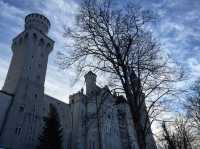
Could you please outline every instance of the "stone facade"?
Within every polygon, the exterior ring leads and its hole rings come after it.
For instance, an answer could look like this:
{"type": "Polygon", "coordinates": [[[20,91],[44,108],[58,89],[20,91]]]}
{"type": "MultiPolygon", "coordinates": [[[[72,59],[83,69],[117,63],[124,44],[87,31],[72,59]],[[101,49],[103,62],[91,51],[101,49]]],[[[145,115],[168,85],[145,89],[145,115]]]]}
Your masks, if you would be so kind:
{"type": "MultiPolygon", "coordinates": [[[[5,83],[1,92],[0,93],[0,147],[12,149],[35,149],[38,143],[38,137],[42,130],[43,124],[43,119],[47,116],[50,104],[53,104],[57,108],[63,130],[63,149],[70,149],[138,149],[137,143],[129,109],[125,99],[121,96],[119,97],[112,95],[108,87],[101,88],[96,85],[96,80],[97,76],[91,71],[85,75],[86,89],[86,94],[83,93],[83,90],[69,97],[69,104],[63,102],[44,94],[44,86],[48,57],[53,48],[54,41],[47,36],[48,31],[50,27],[50,23],[48,19],[42,15],[38,14],[29,14],[25,20],[25,30],[13,39],[12,49],[13,55],[5,83]]],[[[150,137],[155,147],[155,143],[152,134],[150,137]]]]}

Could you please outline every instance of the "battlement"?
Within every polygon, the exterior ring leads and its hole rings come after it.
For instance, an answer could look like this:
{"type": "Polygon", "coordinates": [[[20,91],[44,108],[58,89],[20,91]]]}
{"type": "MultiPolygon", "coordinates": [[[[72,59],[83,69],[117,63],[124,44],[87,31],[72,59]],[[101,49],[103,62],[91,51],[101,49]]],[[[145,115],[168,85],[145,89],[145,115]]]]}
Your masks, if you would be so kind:
{"type": "Polygon", "coordinates": [[[32,28],[33,28],[40,31],[42,33],[47,34],[49,30],[50,26],[50,21],[44,16],[40,14],[36,13],[32,13],[32,14],[27,15],[25,19],[25,30],[32,28]]]}

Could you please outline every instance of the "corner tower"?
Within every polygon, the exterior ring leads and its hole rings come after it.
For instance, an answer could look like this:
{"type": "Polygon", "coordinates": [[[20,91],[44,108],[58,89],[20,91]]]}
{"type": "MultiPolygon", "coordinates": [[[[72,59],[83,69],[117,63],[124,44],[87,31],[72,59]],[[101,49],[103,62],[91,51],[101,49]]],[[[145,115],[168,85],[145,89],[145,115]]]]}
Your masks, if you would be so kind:
{"type": "Polygon", "coordinates": [[[4,91],[11,94],[15,94],[17,89],[22,82],[28,82],[37,86],[41,88],[42,89],[44,85],[45,78],[48,58],[49,53],[53,50],[54,41],[47,36],[50,27],[50,23],[48,19],[44,16],[40,14],[34,13],[33,14],[29,14],[25,19],[25,28],[23,32],[13,39],[12,46],[12,50],[13,54],[10,66],[8,71],[7,76],[5,83],[3,87],[3,91],[4,91]]]}

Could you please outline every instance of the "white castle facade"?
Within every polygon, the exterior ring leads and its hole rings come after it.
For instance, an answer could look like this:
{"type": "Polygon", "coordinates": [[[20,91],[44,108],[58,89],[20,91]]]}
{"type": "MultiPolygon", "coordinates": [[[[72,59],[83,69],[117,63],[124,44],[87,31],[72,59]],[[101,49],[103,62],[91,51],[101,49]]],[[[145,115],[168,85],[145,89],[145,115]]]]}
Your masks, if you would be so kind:
{"type": "MultiPolygon", "coordinates": [[[[56,108],[58,112],[63,130],[63,149],[99,149],[100,146],[103,149],[138,149],[135,133],[128,106],[123,97],[112,95],[107,86],[101,88],[96,85],[96,75],[90,71],[85,75],[86,89],[86,94],[81,91],[69,97],[69,104],[60,101],[45,94],[44,93],[44,85],[47,67],[48,57],[54,46],[54,41],[47,36],[48,31],[50,27],[50,23],[48,19],[42,15],[38,14],[29,14],[25,20],[25,30],[13,39],[12,48],[13,55],[12,59],[3,88],[0,92],[0,148],[2,147],[8,149],[35,149],[39,142],[38,137],[41,133],[44,124],[43,119],[47,116],[50,104],[53,104],[56,108]]],[[[148,149],[156,149],[156,144],[151,133],[148,139],[148,149]]]]}

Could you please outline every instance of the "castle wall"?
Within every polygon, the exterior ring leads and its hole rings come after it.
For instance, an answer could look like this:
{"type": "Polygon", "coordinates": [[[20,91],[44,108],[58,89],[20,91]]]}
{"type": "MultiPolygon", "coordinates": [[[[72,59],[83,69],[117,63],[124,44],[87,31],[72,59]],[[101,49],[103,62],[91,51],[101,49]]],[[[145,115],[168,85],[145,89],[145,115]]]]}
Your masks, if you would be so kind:
{"type": "Polygon", "coordinates": [[[75,94],[71,96],[70,97],[71,116],[72,116],[71,122],[72,126],[71,131],[71,139],[70,148],[77,149],[84,149],[86,145],[85,130],[86,125],[85,124],[85,120],[87,119],[84,119],[86,115],[86,96],[82,94],[84,93],[79,92],[75,94]]]}
{"type": "Polygon", "coordinates": [[[109,91],[108,88],[103,88],[101,93],[99,96],[99,100],[101,100],[102,106],[101,117],[102,126],[101,130],[102,136],[102,143],[103,149],[123,149],[123,147],[121,141],[119,127],[119,123],[117,113],[117,109],[115,104],[115,100],[109,91]]]}

